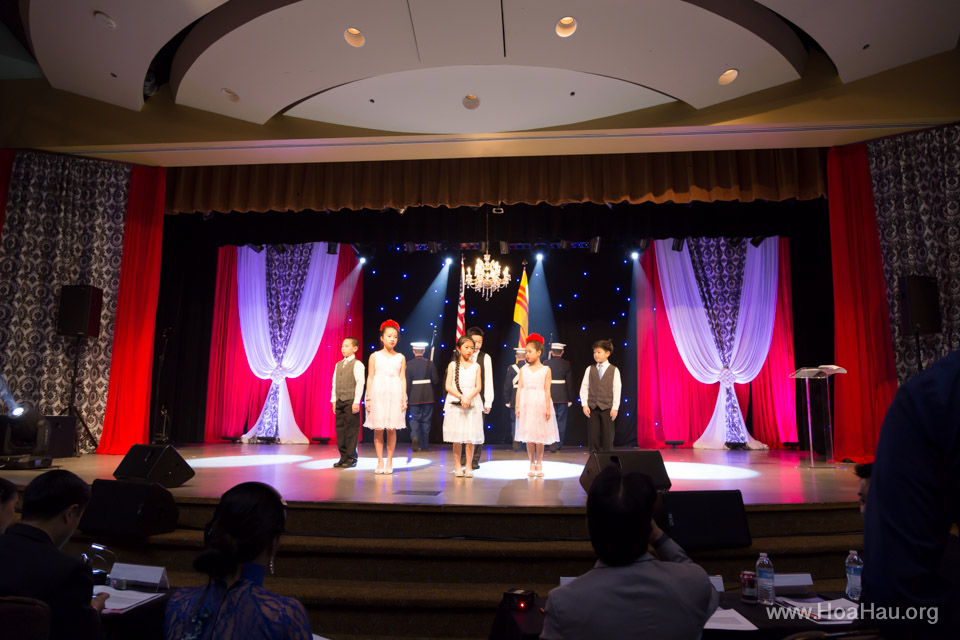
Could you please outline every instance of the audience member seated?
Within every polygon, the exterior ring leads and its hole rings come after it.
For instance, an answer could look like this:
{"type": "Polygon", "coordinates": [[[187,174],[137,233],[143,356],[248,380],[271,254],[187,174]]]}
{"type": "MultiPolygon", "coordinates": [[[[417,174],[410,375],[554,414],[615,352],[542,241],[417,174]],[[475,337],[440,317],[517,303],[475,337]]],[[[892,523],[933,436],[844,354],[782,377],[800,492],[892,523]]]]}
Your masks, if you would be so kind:
{"type": "Polygon", "coordinates": [[[53,470],[36,477],[26,487],[22,500],[21,522],[12,524],[0,538],[0,594],[30,597],[46,602],[51,608],[51,640],[83,640],[103,637],[99,615],[107,596],[93,597],[93,579],[91,571],[78,559],[59,550],[74,533],[90,497],[90,487],[74,474],[64,470],[53,470]]]}
{"type": "Polygon", "coordinates": [[[542,640],[566,638],[620,638],[695,639],[700,637],[704,624],[717,608],[719,597],[704,570],[689,559],[681,548],[651,521],[656,492],[649,477],[643,474],[622,475],[620,469],[612,466],[607,468],[596,477],[588,492],[587,522],[592,545],[599,559],[593,569],[569,583],[551,591],[547,599],[542,640]],[[649,541],[660,559],[655,558],[646,550],[649,541]]]}
{"type": "Polygon", "coordinates": [[[868,493],[869,493],[870,481],[873,469],[873,463],[856,464],[854,471],[859,479],[858,494],[862,519],[864,516],[868,493]]]}
{"type": "Polygon", "coordinates": [[[247,482],[232,488],[223,495],[212,520],[205,529],[206,549],[194,560],[194,569],[209,576],[208,586],[180,589],[172,595],[167,606],[163,636],[168,640],[242,640],[246,639],[281,640],[311,640],[312,634],[305,608],[298,600],[273,594],[262,587],[266,566],[272,567],[286,520],[286,506],[280,494],[270,486],[255,482],[247,482]]]}
{"type": "Polygon", "coordinates": [[[0,478],[0,535],[13,523],[16,518],[15,507],[18,495],[16,486],[11,482],[4,478],[0,478]]]}
{"type": "Polygon", "coordinates": [[[889,637],[957,637],[958,577],[960,573],[957,555],[950,553],[950,524],[960,521],[960,351],[955,351],[907,382],[898,390],[882,424],[870,484],[864,524],[864,545],[863,600],[878,609],[884,607],[883,618],[873,617],[889,637]],[[930,626],[930,616],[918,617],[918,607],[937,607],[937,627],[930,626]],[[902,620],[889,621],[897,610],[902,620]],[[914,618],[904,621],[912,609],[914,618]]]}

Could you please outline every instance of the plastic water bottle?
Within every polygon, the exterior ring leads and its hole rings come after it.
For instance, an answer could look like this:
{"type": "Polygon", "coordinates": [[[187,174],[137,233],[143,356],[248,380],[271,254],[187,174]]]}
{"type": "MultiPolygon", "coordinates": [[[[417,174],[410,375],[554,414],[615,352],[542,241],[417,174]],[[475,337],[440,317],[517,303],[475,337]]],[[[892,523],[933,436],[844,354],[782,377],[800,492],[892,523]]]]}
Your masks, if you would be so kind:
{"type": "Polygon", "coordinates": [[[773,605],[775,596],[774,585],[775,572],[773,564],[766,553],[761,553],[756,564],[757,582],[757,592],[759,603],[766,605],[773,605]]]}
{"type": "Polygon", "coordinates": [[[863,561],[856,550],[850,550],[845,562],[847,583],[846,592],[847,598],[855,602],[859,601],[861,594],[861,578],[863,567],[863,561]]]}

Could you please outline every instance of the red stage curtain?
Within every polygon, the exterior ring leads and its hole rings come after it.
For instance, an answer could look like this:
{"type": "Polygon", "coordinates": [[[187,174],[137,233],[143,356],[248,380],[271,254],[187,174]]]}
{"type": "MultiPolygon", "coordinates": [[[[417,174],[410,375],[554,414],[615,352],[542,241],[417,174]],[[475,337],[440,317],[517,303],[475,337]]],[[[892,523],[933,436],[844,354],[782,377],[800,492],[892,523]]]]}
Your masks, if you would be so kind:
{"type": "Polygon", "coordinates": [[[793,317],[789,243],[786,238],[781,238],[779,244],[779,271],[775,323],[769,352],[763,367],[758,375],[750,384],[753,405],[752,410],[753,436],[773,448],[782,448],[782,442],[797,442],[796,391],[796,381],[788,377],[795,369],[793,334],[793,317]]]}
{"type": "Polygon", "coordinates": [[[866,145],[859,144],[847,147],[830,149],[828,155],[828,191],[835,314],[835,362],[849,371],[846,375],[838,375],[835,380],[834,425],[836,459],[872,460],[881,423],[897,387],[889,314],[866,145]]]}
{"type": "Polygon", "coordinates": [[[224,436],[239,437],[256,421],[269,389],[270,381],[257,378],[249,368],[241,337],[237,297],[237,247],[227,245],[219,250],[208,380],[204,442],[219,443],[224,436]]]}
{"type": "MultiPolygon", "coordinates": [[[[237,303],[236,246],[220,248],[209,369],[205,429],[205,443],[220,442],[223,436],[239,437],[255,424],[270,386],[270,381],[257,378],[249,368],[241,336],[237,303]]],[[[294,415],[301,430],[307,437],[334,437],[335,429],[330,402],[330,382],[334,365],[340,358],[340,346],[344,337],[360,334],[362,325],[362,278],[355,253],[345,249],[339,255],[336,279],[337,283],[323,339],[314,360],[302,376],[287,380],[294,415]]]]}
{"type": "MultiPolygon", "coordinates": [[[[362,277],[355,252],[346,248],[339,255],[336,278],[336,285],[324,334],[316,356],[307,371],[299,377],[287,379],[294,414],[301,431],[308,437],[330,437],[335,439],[335,422],[330,400],[332,377],[335,365],[342,358],[340,348],[345,337],[355,337],[362,341],[362,277]]],[[[363,358],[362,342],[361,350],[357,352],[357,357],[363,358]]]]}
{"type": "Polygon", "coordinates": [[[10,149],[0,149],[0,235],[2,235],[2,228],[5,220],[6,208],[8,197],[15,151],[10,149]]]}
{"type": "Polygon", "coordinates": [[[124,237],[107,402],[103,430],[96,453],[124,455],[133,444],[143,444],[149,441],[149,418],[154,336],[160,277],[165,186],[164,168],[133,166],[131,171],[124,231],[124,237]]]}
{"type": "MultiPolygon", "coordinates": [[[[638,445],[642,448],[662,447],[665,440],[684,440],[684,447],[691,447],[705,430],[715,408],[720,384],[701,384],[689,373],[678,351],[665,311],[655,257],[655,245],[651,245],[642,257],[635,275],[634,294],[636,298],[638,366],[638,445]]],[[[780,347],[774,350],[779,357],[793,362],[792,311],[790,291],[789,252],[785,249],[786,243],[781,243],[780,263],[786,260],[788,265],[785,271],[781,268],[779,287],[785,302],[779,299],[774,339],[780,347]]],[[[769,415],[770,405],[764,405],[765,418],[764,425],[781,424],[785,434],[792,424],[794,440],[796,436],[795,397],[789,395],[790,407],[779,407],[776,416],[769,415]],[[792,411],[793,423],[789,422],[792,411]]],[[[735,391],[742,410],[745,414],[751,395],[751,384],[736,384],[735,391]]],[[[778,443],[783,439],[771,440],[757,428],[758,407],[754,406],[753,436],[767,444],[778,443]]],[[[774,365],[765,364],[764,371],[774,365]]]]}

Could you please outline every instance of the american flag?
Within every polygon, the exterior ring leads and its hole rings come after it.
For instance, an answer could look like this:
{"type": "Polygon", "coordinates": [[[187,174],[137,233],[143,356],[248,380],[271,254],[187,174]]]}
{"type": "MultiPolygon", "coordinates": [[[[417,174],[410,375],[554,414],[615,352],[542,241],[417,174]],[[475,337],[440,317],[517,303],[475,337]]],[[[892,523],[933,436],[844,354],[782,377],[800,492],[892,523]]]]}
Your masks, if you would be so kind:
{"type": "Polygon", "coordinates": [[[464,263],[462,255],[461,258],[460,289],[460,295],[458,308],[457,321],[456,340],[459,340],[465,333],[465,292],[464,263]]]}

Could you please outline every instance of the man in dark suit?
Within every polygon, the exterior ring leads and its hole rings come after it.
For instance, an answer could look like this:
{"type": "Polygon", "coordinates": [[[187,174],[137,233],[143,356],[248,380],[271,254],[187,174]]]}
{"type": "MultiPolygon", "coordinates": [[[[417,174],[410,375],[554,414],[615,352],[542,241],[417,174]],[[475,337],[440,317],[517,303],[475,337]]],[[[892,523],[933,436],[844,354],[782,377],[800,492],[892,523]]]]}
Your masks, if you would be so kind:
{"type": "Polygon", "coordinates": [[[60,550],[76,530],[90,496],[89,486],[74,474],[64,470],[53,470],[34,478],[23,492],[21,521],[10,526],[0,540],[0,595],[14,595],[35,598],[47,603],[51,610],[51,640],[92,640],[104,637],[99,615],[103,609],[107,594],[93,598],[93,579],[91,571],[79,559],[68,555],[60,550]]]}
{"type": "Polygon", "coordinates": [[[555,342],[550,345],[550,357],[545,364],[551,369],[551,396],[558,425],[559,437],[559,442],[550,445],[550,449],[553,453],[564,445],[568,411],[574,396],[574,391],[572,381],[572,369],[569,361],[562,358],[565,347],[564,343],[555,342]]]}

